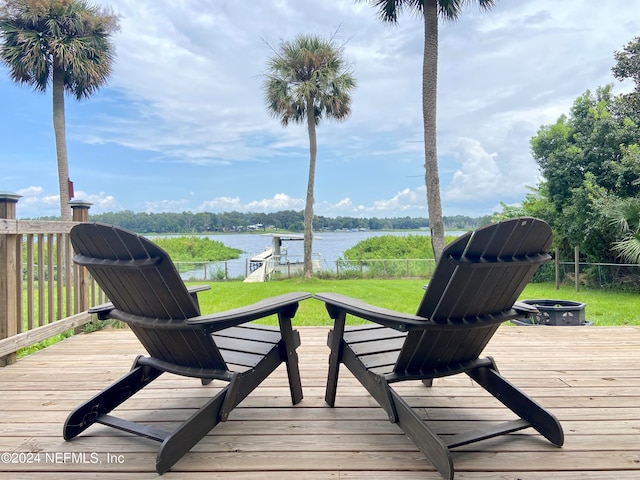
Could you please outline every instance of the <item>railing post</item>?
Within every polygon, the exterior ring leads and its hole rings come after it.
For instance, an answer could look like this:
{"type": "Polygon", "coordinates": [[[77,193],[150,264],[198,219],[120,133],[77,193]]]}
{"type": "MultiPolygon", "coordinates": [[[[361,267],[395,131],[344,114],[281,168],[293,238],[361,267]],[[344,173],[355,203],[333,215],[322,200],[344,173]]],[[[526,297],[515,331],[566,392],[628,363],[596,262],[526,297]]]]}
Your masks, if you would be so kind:
{"type": "MultiPolygon", "coordinates": [[[[90,308],[89,293],[89,274],[87,269],[83,267],[76,267],[75,272],[77,295],[75,304],[77,309],[76,313],[82,312],[87,310],[90,308]]],[[[72,209],[72,220],[75,222],[84,222],[88,221],[88,214],[91,203],[79,200],[76,200],[69,202],[72,209]]]]}
{"type": "MultiPolygon", "coordinates": [[[[15,233],[0,232],[0,339],[10,338],[18,333],[18,307],[17,303],[18,293],[17,269],[21,265],[22,259],[17,250],[19,234],[15,233]]],[[[21,196],[8,192],[0,192],[0,219],[16,220],[16,205],[21,196]]],[[[16,354],[12,353],[0,358],[0,366],[5,366],[16,362],[16,354]]]]}
{"type": "Polygon", "coordinates": [[[74,200],[69,202],[72,209],[72,220],[75,222],[84,222],[88,221],[88,212],[93,203],[91,203],[79,200],[74,200]]]}
{"type": "Polygon", "coordinates": [[[575,247],[574,248],[574,253],[575,269],[574,273],[575,277],[575,289],[577,293],[579,290],[579,278],[580,274],[579,269],[579,261],[580,257],[579,252],[579,247],[577,246],[575,247]]]}
{"type": "Polygon", "coordinates": [[[560,270],[559,251],[559,247],[555,247],[555,257],[554,261],[555,265],[555,286],[556,290],[559,290],[560,286],[560,270]]]}

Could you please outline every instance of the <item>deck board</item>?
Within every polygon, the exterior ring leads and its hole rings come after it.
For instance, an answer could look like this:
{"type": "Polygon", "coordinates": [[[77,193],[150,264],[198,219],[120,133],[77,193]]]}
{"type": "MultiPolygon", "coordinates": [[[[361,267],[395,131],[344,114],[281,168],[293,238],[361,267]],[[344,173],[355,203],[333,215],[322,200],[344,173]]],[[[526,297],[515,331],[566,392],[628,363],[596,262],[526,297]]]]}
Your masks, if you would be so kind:
{"type": "MultiPolygon", "coordinates": [[[[566,440],[563,448],[555,448],[530,429],[456,449],[453,454],[457,480],[517,479],[640,479],[640,327],[522,327],[502,326],[484,352],[494,357],[503,375],[551,410],[563,424],[566,440]]],[[[325,345],[327,328],[304,327],[300,329],[302,345],[298,350],[305,398],[299,405],[291,406],[285,369],[281,367],[231,413],[229,421],[216,427],[162,478],[224,479],[440,479],[428,461],[387,417],[346,369],[342,369],[335,409],[327,407],[323,402],[328,350],[325,345]]],[[[144,352],[131,332],[123,328],[75,336],[0,370],[0,452],[22,454],[22,463],[0,462],[0,478],[67,478],[72,480],[87,477],[108,479],[157,478],[154,468],[157,443],[96,424],[70,443],[62,440],[62,425],[69,412],[78,404],[127,372],[136,355],[144,352]]],[[[485,422],[509,420],[513,415],[464,375],[437,379],[429,390],[416,381],[394,386],[438,432],[449,435],[485,422]]],[[[157,428],[172,429],[202,405],[220,387],[216,382],[204,387],[196,380],[166,374],[116,410],[120,417],[147,421],[157,428]]]]}

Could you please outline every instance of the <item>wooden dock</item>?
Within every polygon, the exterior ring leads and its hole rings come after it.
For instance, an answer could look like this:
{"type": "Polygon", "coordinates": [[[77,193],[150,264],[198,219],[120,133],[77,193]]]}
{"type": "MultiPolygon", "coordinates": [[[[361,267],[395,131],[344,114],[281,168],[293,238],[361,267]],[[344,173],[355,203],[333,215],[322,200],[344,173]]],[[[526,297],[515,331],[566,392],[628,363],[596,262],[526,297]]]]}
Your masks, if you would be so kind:
{"type": "Polygon", "coordinates": [[[273,248],[269,248],[264,251],[251,257],[250,260],[251,265],[258,265],[244,280],[244,282],[251,283],[264,282],[270,273],[274,270],[273,248]]]}
{"type": "MultiPolygon", "coordinates": [[[[556,414],[565,428],[565,447],[554,447],[530,429],[457,449],[454,458],[457,480],[522,479],[640,479],[640,327],[518,327],[502,326],[485,352],[494,356],[502,374],[556,414]]],[[[229,421],[215,428],[162,478],[171,479],[430,479],[440,478],[431,465],[346,371],[342,372],[336,408],[328,408],[323,402],[328,350],[325,345],[327,328],[301,328],[302,346],[299,350],[305,400],[292,407],[283,366],[233,411],[229,421]]],[[[125,329],[78,335],[19,361],[14,365],[0,369],[0,479],[154,478],[157,443],[96,424],[70,443],[62,440],[62,424],[71,409],[126,372],[142,349],[130,331],[125,329]]],[[[473,423],[511,419],[509,412],[464,375],[437,380],[429,390],[418,382],[396,387],[441,433],[473,428],[473,423]]],[[[166,374],[117,410],[120,416],[142,420],[168,430],[184,419],[218,388],[215,383],[202,387],[198,381],[166,374]]]]}

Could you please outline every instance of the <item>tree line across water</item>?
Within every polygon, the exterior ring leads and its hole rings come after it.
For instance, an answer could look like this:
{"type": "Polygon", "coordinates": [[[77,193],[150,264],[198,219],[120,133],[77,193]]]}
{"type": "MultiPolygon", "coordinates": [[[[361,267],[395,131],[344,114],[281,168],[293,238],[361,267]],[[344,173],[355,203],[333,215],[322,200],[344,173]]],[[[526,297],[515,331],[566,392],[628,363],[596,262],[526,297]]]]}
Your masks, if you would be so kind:
{"type": "MultiPolygon", "coordinates": [[[[220,213],[201,212],[197,213],[188,212],[176,213],[167,212],[163,213],[136,213],[127,210],[90,215],[90,220],[119,226],[140,233],[177,233],[202,234],[220,232],[243,232],[273,230],[282,230],[301,233],[304,229],[304,212],[291,210],[269,213],[228,212],[220,213]]],[[[429,228],[429,219],[420,217],[368,218],[340,217],[332,218],[321,216],[314,216],[313,225],[315,231],[332,231],[362,229],[367,230],[417,230],[429,228]]],[[[445,228],[451,230],[461,229],[470,230],[490,223],[490,216],[476,218],[462,215],[444,217],[445,228]]]]}

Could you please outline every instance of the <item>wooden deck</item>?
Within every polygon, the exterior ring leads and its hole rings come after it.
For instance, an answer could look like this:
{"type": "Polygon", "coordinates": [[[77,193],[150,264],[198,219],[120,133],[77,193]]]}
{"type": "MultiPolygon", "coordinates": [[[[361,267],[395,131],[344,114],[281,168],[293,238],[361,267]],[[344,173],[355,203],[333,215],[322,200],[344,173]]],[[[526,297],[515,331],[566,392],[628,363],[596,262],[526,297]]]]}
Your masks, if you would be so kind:
{"type": "MultiPolygon", "coordinates": [[[[556,448],[529,430],[459,448],[455,454],[456,479],[640,479],[640,327],[502,327],[487,348],[506,377],[553,411],[563,424],[566,440],[564,448],[556,448]]],[[[233,411],[229,421],[216,428],[162,478],[199,479],[440,479],[423,456],[345,370],[340,381],[336,409],[327,407],[323,400],[327,361],[326,328],[301,328],[302,346],[299,350],[305,399],[298,406],[291,407],[284,369],[280,369],[233,411]]],[[[0,478],[131,479],[158,478],[154,470],[157,443],[96,424],[72,442],[62,440],[62,424],[72,408],[126,372],[141,348],[129,330],[109,330],[71,338],[0,370],[0,453],[0,478]]],[[[438,380],[430,390],[418,383],[397,387],[441,433],[470,428],[474,422],[508,419],[510,414],[464,375],[438,380]]],[[[121,416],[149,421],[166,428],[190,415],[217,388],[215,383],[204,387],[197,381],[166,374],[119,409],[121,416]]]]}

